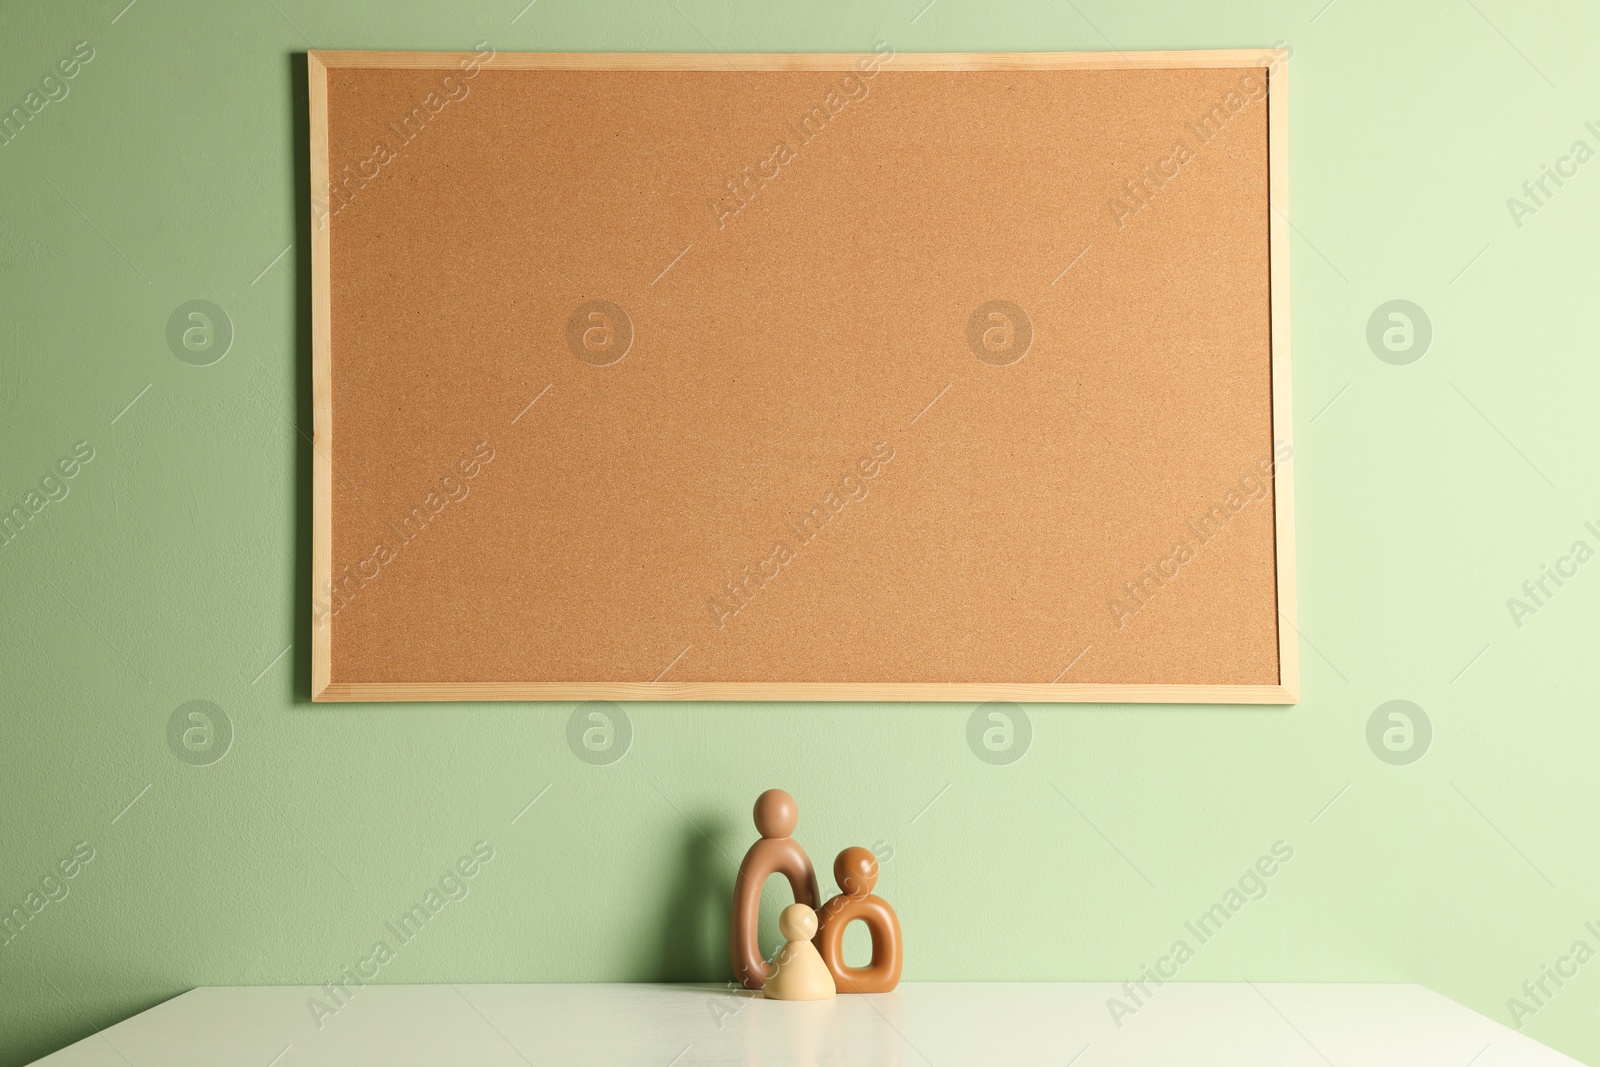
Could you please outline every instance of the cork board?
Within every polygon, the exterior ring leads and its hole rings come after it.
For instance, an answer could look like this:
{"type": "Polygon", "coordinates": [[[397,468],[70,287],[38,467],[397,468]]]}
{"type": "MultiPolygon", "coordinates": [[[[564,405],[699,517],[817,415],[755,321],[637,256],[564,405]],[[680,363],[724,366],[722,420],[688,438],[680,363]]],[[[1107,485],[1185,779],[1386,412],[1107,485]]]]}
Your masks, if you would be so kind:
{"type": "Polygon", "coordinates": [[[1278,51],[910,56],[883,45],[864,55],[639,55],[314,52],[310,54],[314,408],[313,695],[318,700],[632,699],[1293,702],[1297,692],[1289,400],[1285,57],[1278,51]]]}

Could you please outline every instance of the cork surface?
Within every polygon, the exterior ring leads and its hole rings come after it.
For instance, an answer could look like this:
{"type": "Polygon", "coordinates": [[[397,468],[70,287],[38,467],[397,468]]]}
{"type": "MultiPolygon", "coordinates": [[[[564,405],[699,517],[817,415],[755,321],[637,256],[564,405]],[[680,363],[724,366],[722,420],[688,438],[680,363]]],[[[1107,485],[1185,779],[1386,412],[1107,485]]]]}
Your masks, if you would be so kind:
{"type": "Polygon", "coordinates": [[[1250,68],[912,72],[882,54],[857,71],[505,70],[339,68],[328,77],[333,582],[317,609],[330,630],[332,683],[639,682],[845,682],[1273,685],[1279,677],[1274,525],[1266,75],[1250,68]]]}

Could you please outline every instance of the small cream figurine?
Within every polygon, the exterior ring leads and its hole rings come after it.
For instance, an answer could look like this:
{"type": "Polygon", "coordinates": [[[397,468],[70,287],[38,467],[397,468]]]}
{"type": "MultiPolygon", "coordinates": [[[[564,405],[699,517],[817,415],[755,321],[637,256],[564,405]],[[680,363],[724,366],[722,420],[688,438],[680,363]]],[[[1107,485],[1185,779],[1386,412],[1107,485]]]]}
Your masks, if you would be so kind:
{"type": "Polygon", "coordinates": [[[811,940],[816,934],[818,922],[815,910],[803,903],[794,903],[784,908],[779,917],[780,932],[787,942],[780,951],[774,963],[774,971],[764,984],[764,996],[769,999],[790,1000],[826,1000],[836,996],[836,988],[832,975],[811,940]]]}

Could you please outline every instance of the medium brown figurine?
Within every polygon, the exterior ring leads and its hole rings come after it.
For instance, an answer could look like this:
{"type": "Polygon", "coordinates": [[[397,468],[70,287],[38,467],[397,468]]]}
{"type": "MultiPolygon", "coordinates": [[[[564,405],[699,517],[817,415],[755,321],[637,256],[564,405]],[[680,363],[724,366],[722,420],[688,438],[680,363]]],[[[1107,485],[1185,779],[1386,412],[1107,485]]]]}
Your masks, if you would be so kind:
{"type": "Polygon", "coordinates": [[[794,797],[780,789],[770,789],[759,795],[754,806],[754,823],[762,838],[749,849],[740,866],[735,886],[730,933],[730,960],[735,975],[747,989],[761,990],[771,972],[761,952],[757,936],[762,890],[769,875],[780,872],[789,882],[796,902],[816,909],[821,898],[814,868],[803,848],[790,837],[797,825],[798,813],[794,797]]]}
{"type": "Polygon", "coordinates": [[[901,931],[896,914],[887,902],[872,894],[879,872],[878,860],[868,849],[851,846],[838,854],[834,866],[834,875],[842,893],[828,900],[820,911],[820,925],[816,939],[816,946],[840,993],[878,993],[892,991],[899,982],[903,964],[901,931]],[[842,945],[846,925],[858,919],[866,923],[871,934],[872,952],[870,963],[864,968],[852,968],[844,965],[842,945]]]}

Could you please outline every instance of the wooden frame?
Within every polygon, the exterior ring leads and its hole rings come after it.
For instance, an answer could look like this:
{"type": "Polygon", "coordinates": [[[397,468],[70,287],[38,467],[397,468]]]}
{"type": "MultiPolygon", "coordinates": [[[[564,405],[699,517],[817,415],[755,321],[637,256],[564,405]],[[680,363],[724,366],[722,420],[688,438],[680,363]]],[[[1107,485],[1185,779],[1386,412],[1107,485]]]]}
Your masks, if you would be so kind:
{"type": "MultiPolygon", "coordinates": [[[[330,678],[331,628],[312,618],[312,699],[318,701],[545,701],[612,700],[1066,702],[1296,704],[1299,684],[1296,612],[1292,464],[1284,464],[1274,476],[1279,683],[1275,685],[1178,685],[1067,683],[783,683],[743,682],[333,683],[330,678]]],[[[1077,69],[1260,68],[1267,72],[1272,425],[1274,442],[1292,447],[1290,364],[1286,49],[1061,53],[899,53],[894,60],[897,71],[1008,71],[1077,69]]],[[[333,451],[330,232],[319,216],[319,193],[329,189],[328,77],[338,68],[449,69],[473,54],[460,52],[313,51],[308,54],[311,220],[313,418],[312,610],[315,616],[317,592],[332,585],[332,505],[333,451]]],[[[851,71],[862,57],[856,54],[579,53],[501,53],[494,60],[496,70],[851,71]]]]}

